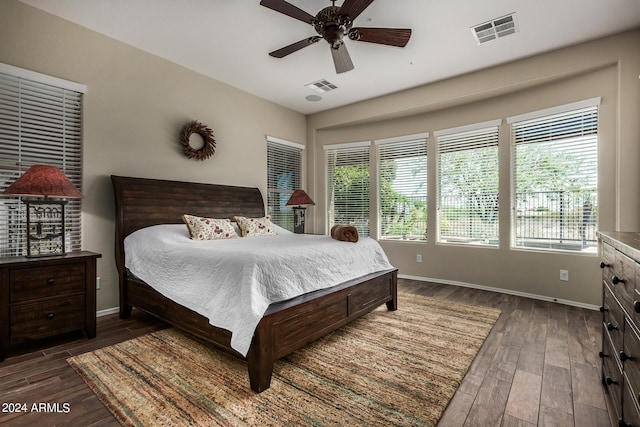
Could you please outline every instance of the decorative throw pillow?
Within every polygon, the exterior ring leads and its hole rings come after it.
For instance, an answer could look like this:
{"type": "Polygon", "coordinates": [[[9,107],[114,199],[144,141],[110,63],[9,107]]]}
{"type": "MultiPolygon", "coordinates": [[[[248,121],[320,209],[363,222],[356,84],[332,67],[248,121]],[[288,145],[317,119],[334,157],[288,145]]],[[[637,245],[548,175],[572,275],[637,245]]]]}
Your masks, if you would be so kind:
{"type": "Polygon", "coordinates": [[[222,239],[237,238],[238,236],[233,227],[229,219],[219,219],[198,217],[184,214],[182,218],[186,225],[191,239],[194,240],[209,240],[222,239]]]}
{"type": "Polygon", "coordinates": [[[270,215],[260,218],[235,217],[235,220],[238,224],[242,232],[242,237],[248,236],[277,235],[273,224],[270,220],[270,215]]]}

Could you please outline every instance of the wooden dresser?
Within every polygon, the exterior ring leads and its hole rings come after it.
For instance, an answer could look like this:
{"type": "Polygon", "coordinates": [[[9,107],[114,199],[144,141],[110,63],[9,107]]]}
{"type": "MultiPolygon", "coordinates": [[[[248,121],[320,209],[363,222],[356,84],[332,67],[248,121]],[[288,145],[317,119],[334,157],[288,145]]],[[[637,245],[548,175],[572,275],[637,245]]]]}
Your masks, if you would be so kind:
{"type": "Polygon", "coordinates": [[[96,336],[96,259],[102,256],[96,253],[83,251],[69,253],[65,255],[42,258],[10,257],[0,258],[0,361],[4,360],[10,345],[23,343],[78,330],[82,330],[90,339],[96,336]]]}
{"type": "Polygon", "coordinates": [[[640,252],[640,233],[626,232],[599,232],[601,247],[601,263],[603,286],[603,301],[601,309],[603,315],[602,348],[600,355],[602,359],[602,382],[607,392],[609,408],[615,425],[624,426],[640,426],[640,252]]]}

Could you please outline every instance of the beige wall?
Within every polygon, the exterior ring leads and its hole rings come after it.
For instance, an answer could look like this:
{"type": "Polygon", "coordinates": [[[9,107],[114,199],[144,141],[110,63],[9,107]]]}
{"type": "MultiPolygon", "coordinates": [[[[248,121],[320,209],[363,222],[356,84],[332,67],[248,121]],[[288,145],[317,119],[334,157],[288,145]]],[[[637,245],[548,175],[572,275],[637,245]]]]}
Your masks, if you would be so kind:
{"type": "Polygon", "coordinates": [[[98,270],[102,283],[98,296],[98,309],[102,310],[118,306],[117,278],[114,261],[114,205],[110,174],[253,186],[257,186],[266,195],[266,134],[305,144],[306,121],[304,116],[111,39],[13,0],[1,0],[0,5],[0,62],[87,85],[84,103],[83,248],[102,253],[103,257],[98,261],[98,270]],[[216,154],[204,162],[189,159],[182,154],[178,136],[181,127],[190,120],[202,121],[213,129],[217,145],[216,154]]]}
{"type": "Polygon", "coordinates": [[[602,230],[640,231],[640,129],[640,31],[637,30],[424,86],[403,92],[308,116],[308,156],[311,178],[310,193],[318,205],[312,208],[313,230],[323,232],[326,228],[324,145],[378,139],[430,131],[428,154],[429,223],[430,237],[426,243],[382,241],[382,245],[400,274],[452,283],[476,285],[592,305],[600,305],[601,289],[597,256],[534,252],[510,249],[510,175],[509,128],[504,120],[500,135],[501,199],[500,216],[500,248],[494,249],[435,244],[436,217],[434,208],[436,204],[436,155],[433,131],[498,119],[596,97],[601,97],[599,128],[599,225],[602,230]],[[569,269],[570,282],[559,281],[559,269],[569,269]],[[423,254],[423,263],[416,263],[416,254],[423,254]]]}

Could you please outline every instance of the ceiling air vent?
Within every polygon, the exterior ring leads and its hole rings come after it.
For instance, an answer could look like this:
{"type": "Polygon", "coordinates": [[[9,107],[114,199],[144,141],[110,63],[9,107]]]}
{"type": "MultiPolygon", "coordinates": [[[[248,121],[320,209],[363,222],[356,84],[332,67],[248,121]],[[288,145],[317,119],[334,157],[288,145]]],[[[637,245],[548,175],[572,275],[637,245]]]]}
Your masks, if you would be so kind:
{"type": "Polygon", "coordinates": [[[325,79],[322,79],[315,82],[310,83],[306,85],[305,86],[311,90],[318,93],[325,93],[332,90],[337,89],[337,86],[336,86],[325,79]]]}
{"type": "Polygon", "coordinates": [[[478,44],[480,44],[518,32],[517,31],[517,23],[515,18],[515,14],[510,14],[476,26],[471,29],[478,44]]]}

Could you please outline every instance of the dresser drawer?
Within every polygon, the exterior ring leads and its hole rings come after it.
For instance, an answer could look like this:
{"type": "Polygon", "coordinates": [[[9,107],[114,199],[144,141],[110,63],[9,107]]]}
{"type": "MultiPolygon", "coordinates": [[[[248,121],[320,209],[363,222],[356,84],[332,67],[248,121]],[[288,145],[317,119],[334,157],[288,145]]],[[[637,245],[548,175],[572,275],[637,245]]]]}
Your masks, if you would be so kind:
{"type": "Polygon", "coordinates": [[[638,406],[637,393],[630,387],[631,381],[625,373],[625,385],[623,388],[623,420],[626,426],[640,427],[640,409],[638,406]]]}
{"type": "Polygon", "coordinates": [[[86,278],[85,269],[85,263],[71,263],[62,265],[11,269],[9,281],[10,283],[10,298],[12,303],[30,300],[37,298],[48,297],[52,295],[60,295],[84,291],[86,278]]]}
{"type": "Polygon", "coordinates": [[[635,270],[636,284],[637,284],[636,288],[634,292],[633,303],[633,309],[629,314],[635,320],[636,325],[640,325],[640,264],[636,262],[635,270]]]}
{"type": "Polygon", "coordinates": [[[604,298],[603,305],[604,309],[603,314],[603,326],[610,336],[615,349],[617,353],[623,349],[622,342],[623,338],[624,318],[623,312],[618,302],[607,285],[604,285],[604,298]]]}
{"type": "Polygon", "coordinates": [[[610,278],[610,272],[613,267],[614,263],[615,263],[616,251],[611,245],[604,243],[602,245],[602,260],[601,264],[603,271],[603,275],[610,278]]]}
{"type": "Polygon", "coordinates": [[[12,320],[10,328],[10,339],[11,343],[33,340],[85,328],[85,299],[83,294],[69,297],[52,298],[41,302],[14,305],[10,307],[10,316],[12,320]]]}
{"type": "Polygon", "coordinates": [[[603,276],[606,282],[610,285],[612,290],[620,302],[624,310],[631,315],[635,312],[634,308],[635,286],[635,279],[636,275],[635,268],[635,261],[619,252],[616,252],[615,261],[612,268],[606,269],[604,273],[609,273],[603,276]]]}
{"type": "Polygon", "coordinates": [[[624,349],[620,356],[624,363],[624,370],[631,382],[633,391],[635,391],[635,396],[639,392],[638,387],[640,387],[640,339],[632,326],[625,319],[624,338],[624,349]]]}
{"type": "Polygon", "coordinates": [[[603,335],[603,349],[602,378],[602,382],[605,387],[607,392],[610,396],[611,402],[616,413],[616,418],[621,418],[622,414],[622,385],[623,377],[616,352],[614,350],[606,332],[603,335]]]}

